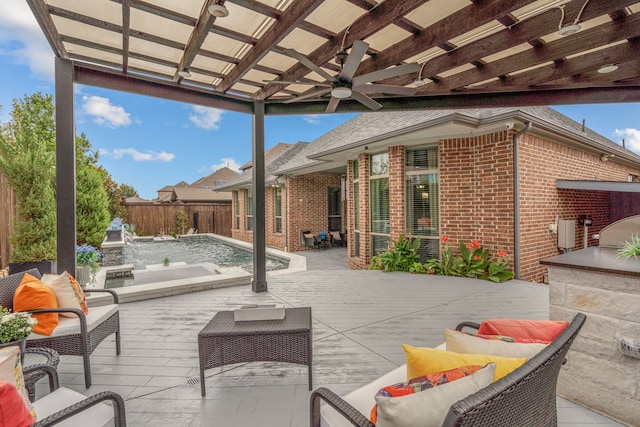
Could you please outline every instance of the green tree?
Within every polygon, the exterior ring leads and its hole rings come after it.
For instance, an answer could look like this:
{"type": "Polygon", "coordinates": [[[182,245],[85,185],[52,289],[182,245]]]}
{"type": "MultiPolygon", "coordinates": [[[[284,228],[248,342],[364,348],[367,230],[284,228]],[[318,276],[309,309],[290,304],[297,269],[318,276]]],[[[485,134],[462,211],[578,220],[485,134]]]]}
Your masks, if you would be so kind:
{"type": "Polygon", "coordinates": [[[76,150],[76,239],[78,244],[87,243],[99,249],[104,238],[105,231],[110,222],[109,199],[104,187],[103,176],[96,165],[98,160],[98,153],[91,151],[91,144],[86,135],[83,133],[75,138],[76,150]]]}
{"type": "Polygon", "coordinates": [[[102,176],[103,182],[103,186],[106,192],[108,200],[108,207],[110,219],[121,218],[125,223],[127,220],[127,211],[121,202],[123,197],[121,188],[113,179],[107,170],[100,166],[98,170],[102,176]]]}
{"type": "Polygon", "coordinates": [[[126,198],[131,197],[139,197],[139,195],[136,189],[132,186],[128,184],[124,183],[120,184],[121,196],[126,198]]]}
{"type": "Polygon", "coordinates": [[[0,134],[0,169],[7,179],[17,198],[17,218],[11,238],[12,250],[11,259],[15,262],[42,261],[56,259],[56,220],[55,183],[55,135],[54,110],[52,96],[38,92],[30,96],[14,100],[10,121],[4,125],[0,134]]]}

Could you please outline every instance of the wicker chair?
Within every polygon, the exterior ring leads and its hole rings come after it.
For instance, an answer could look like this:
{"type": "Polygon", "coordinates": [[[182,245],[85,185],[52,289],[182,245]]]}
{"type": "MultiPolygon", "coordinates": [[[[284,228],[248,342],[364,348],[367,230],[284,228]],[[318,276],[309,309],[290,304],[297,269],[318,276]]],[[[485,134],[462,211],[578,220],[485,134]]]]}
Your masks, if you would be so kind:
{"type": "MultiPolygon", "coordinates": [[[[105,289],[91,289],[84,292],[100,292],[112,294],[114,303],[108,306],[91,308],[88,317],[79,309],[60,308],[32,310],[32,313],[54,312],[63,313],[73,313],[79,318],[79,325],[68,332],[58,335],[53,335],[49,337],[36,336],[32,335],[27,339],[27,347],[45,347],[53,349],[62,355],[75,355],[83,357],[85,384],[88,389],[92,385],[90,359],[90,355],[101,342],[108,336],[115,333],[116,354],[119,355],[121,351],[119,314],[118,305],[118,296],[113,290],[105,289]]],[[[13,296],[23,277],[27,273],[37,278],[41,278],[40,272],[36,268],[27,271],[16,273],[0,279],[0,305],[6,308],[13,309],[13,296]]]]}
{"type": "Polygon", "coordinates": [[[33,402],[34,407],[38,416],[38,420],[32,427],[42,427],[56,425],[65,420],[65,425],[82,427],[87,426],[105,426],[126,427],[125,403],[120,395],[111,391],[104,391],[88,397],[77,392],[60,386],[57,372],[54,367],[46,365],[28,367],[24,370],[25,374],[34,374],[42,370],[48,375],[51,393],[33,402]],[[112,406],[102,403],[106,401],[111,401],[112,406]]]}
{"type": "MultiPolygon", "coordinates": [[[[566,362],[565,356],[582,326],[586,318],[582,313],[578,313],[568,327],[550,344],[520,367],[499,380],[479,390],[475,393],[457,402],[450,407],[443,424],[447,427],[460,426],[485,426],[490,427],[502,425],[525,427],[555,427],[557,423],[556,392],[557,380],[561,366],[566,362]]],[[[329,389],[319,388],[311,394],[311,427],[320,427],[322,415],[320,404],[322,399],[339,413],[353,426],[374,427],[367,417],[329,389]]],[[[462,322],[456,329],[460,330],[464,327],[472,327],[477,329],[480,325],[469,322],[462,322]]]]}

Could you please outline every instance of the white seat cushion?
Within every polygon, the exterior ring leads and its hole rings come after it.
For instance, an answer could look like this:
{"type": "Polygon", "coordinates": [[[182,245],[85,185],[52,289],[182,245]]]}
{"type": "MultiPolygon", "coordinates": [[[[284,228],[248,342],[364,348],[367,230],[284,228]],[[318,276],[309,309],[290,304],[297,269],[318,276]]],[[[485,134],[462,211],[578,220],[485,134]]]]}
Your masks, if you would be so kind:
{"type": "MultiPolygon", "coordinates": [[[[60,316],[57,327],[55,328],[50,336],[33,333],[28,337],[28,340],[46,338],[80,333],[80,321],[77,316],[71,317],[64,317],[60,316]]],[[[118,311],[119,307],[116,303],[110,305],[95,307],[91,307],[87,316],[86,314],[88,331],[92,331],[96,327],[111,316],[118,311]]]]}
{"type": "MultiPolygon", "coordinates": [[[[46,417],[86,398],[87,397],[73,390],[67,388],[61,387],[33,403],[39,421],[46,417]]],[[[88,427],[86,426],[98,427],[115,426],[113,416],[114,412],[112,407],[104,403],[100,403],[56,425],[60,427],[88,427]]]]}

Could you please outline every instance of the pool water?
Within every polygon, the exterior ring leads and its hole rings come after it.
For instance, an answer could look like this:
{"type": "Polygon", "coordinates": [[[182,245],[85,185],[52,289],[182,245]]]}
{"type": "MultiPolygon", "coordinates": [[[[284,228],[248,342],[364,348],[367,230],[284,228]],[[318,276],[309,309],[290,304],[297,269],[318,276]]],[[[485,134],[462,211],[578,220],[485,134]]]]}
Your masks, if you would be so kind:
{"type": "MultiPolygon", "coordinates": [[[[125,263],[134,264],[135,269],[144,269],[144,265],[157,264],[162,264],[164,259],[168,258],[171,263],[178,262],[186,262],[187,264],[212,263],[222,267],[239,266],[249,273],[253,272],[253,252],[247,249],[225,243],[215,238],[206,236],[199,236],[173,240],[153,241],[136,240],[135,248],[129,247],[125,250],[125,263]]],[[[268,255],[266,255],[266,270],[270,271],[288,268],[288,260],[268,255]]]]}

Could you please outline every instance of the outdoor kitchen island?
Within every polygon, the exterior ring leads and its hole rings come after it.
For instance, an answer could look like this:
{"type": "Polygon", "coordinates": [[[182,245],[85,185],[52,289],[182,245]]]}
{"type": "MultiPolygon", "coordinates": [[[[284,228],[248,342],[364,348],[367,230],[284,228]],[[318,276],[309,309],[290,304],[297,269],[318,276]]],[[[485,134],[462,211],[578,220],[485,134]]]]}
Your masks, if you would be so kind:
{"type": "Polygon", "coordinates": [[[560,374],[558,384],[558,395],[591,408],[609,417],[629,425],[636,425],[640,419],[640,276],[640,260],[633,258],[626,259],[618,257],[616,248],[599,246],[587,248],[541,260],[541,264],[548,266],[550,314],[550,320],[569,320],[579,311],[586,314],[587,320],[568,354],[568,363],[560,374]]]}

